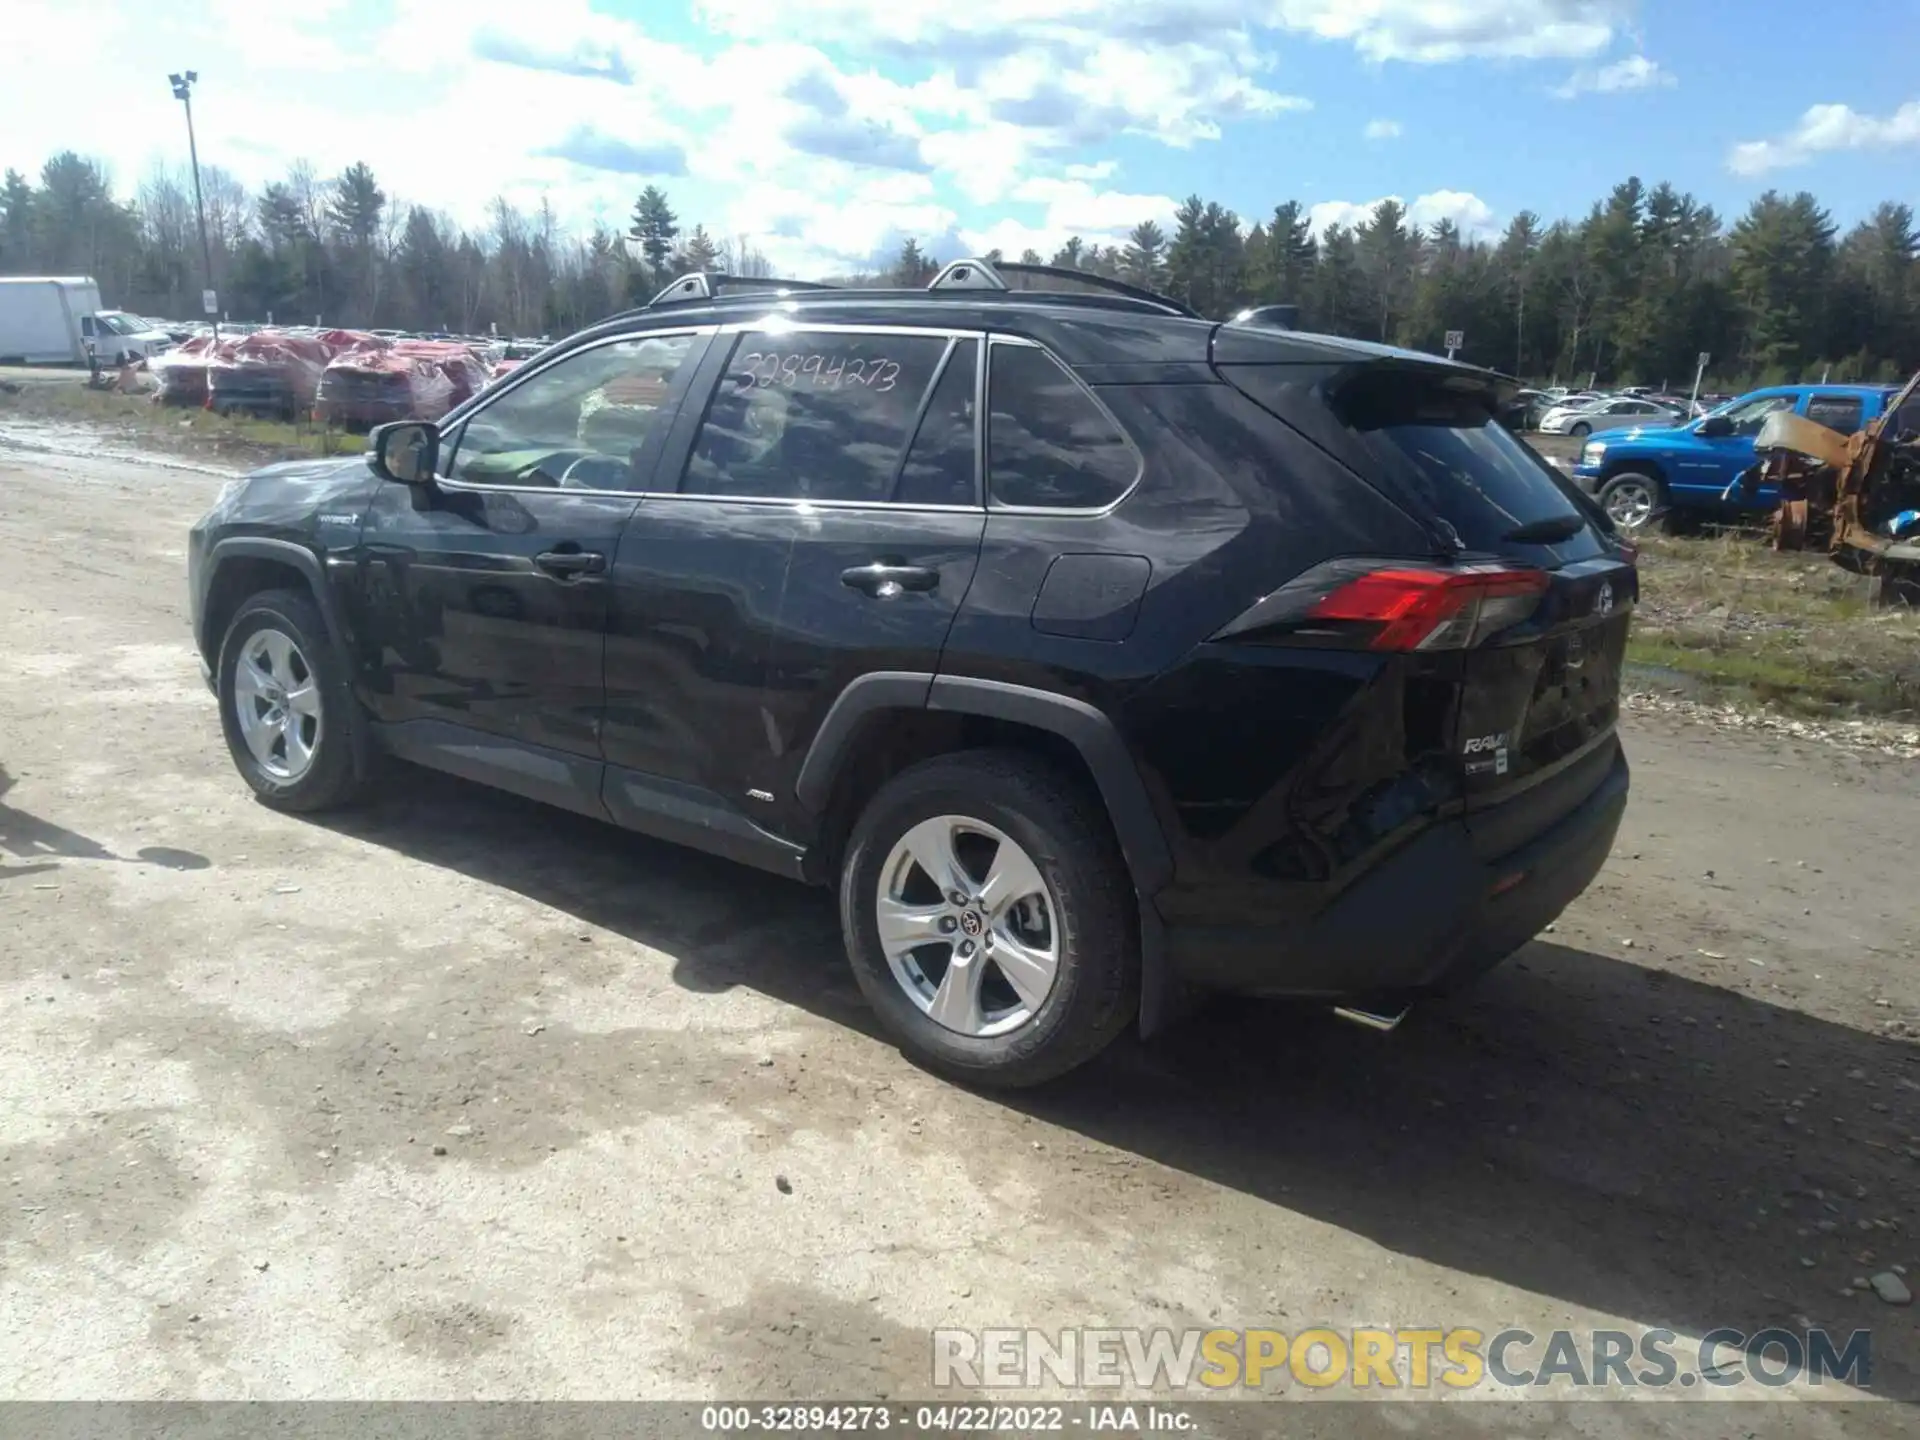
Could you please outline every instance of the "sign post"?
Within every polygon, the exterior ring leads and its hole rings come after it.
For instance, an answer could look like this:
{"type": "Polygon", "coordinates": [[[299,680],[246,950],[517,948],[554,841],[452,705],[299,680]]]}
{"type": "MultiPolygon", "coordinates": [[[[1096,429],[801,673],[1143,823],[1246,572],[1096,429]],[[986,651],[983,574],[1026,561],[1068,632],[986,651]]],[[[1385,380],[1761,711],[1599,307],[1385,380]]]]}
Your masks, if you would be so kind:
{"type": "Polygon", "coordinates": [[[1450,360],[1454,359],[1458,351],[1464,347],[1464,331],[1453,330],[1445,333],[1445,344],[1447,351],[1447,358],[1450,360]]]}
{"type": "Polygon", "coordinates": [[[1700,352],[1697,361],[1696,375],[1691,398],[1690,411],[1697,408],[1699,393],[1705,369],[1712,359],[1709,352],[1700,352]]]}

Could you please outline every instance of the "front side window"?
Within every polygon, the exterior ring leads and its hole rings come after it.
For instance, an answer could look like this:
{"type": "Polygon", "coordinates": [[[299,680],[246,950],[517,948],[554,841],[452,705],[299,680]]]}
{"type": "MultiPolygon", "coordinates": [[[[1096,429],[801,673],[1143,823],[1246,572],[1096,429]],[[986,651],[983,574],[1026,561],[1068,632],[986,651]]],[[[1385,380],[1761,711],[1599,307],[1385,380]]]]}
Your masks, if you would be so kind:
{"type": "Polygon", "coordinates": [[[628,490],[639,488],[641,452],[647,441],[663,432],[698,337],[688,334],[637,337],[580,351],[546,368],[473,414],[464,425],[452,458],[450,475],[459,481],[520,487],[628,490]]]}
{"type": "Polygon", "coordinates": [[[1139,473],[1139,456],[1108,414],[1059,362],[1041,348],[1025,345],[994,344],[990,352],[988,446],[989,488],[995,505],[1096,510],[1117,501],[1133,484],[1139,473]]]}
{"type": "Polygon", "coordinates": [[[719,497],[885,503],[891,500],[901,460],[925,396],[950,345],[946,336],[878,333],[748,331],[739,336],[695,441],[679,490],[684,494],[719,497]]]}
{"type": "Polygon", "coordinates": [[[1744,436],[1757,435],[1767,416],[1779,410],[1791,410],[1797,405],[1797,396],[1790,394],[1759,397],[1731,407],[1722,413],[1733,424],[1733,434],[1744,436]]]}

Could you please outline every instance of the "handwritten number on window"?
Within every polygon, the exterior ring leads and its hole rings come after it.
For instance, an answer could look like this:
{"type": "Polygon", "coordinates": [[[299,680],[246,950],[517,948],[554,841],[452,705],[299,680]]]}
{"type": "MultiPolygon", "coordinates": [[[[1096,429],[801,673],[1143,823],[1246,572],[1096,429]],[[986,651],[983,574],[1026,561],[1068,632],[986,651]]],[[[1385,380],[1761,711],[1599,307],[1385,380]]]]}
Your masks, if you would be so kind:
{"type": "Polygon", "coordinates": [[[899,363],[887,357],[852,357],[814,353],[750,352],[740,357],[734,376],[735,393],[742,393],[757,388],[841,390],[858,386],[881,394],[895,389],[902,369],[899,363]]]}

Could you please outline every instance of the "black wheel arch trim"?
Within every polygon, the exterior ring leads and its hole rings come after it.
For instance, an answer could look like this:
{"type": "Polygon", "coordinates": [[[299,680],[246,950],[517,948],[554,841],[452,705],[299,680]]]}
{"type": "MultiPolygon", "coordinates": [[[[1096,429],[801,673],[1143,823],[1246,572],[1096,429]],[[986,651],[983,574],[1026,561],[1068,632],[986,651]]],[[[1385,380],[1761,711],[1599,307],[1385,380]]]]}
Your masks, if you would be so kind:
{"type": "Polygon", "coordinates": [[[889,709],[924,709],[1002,719],[1058,734],[1074,746],[1091,771],[1116,832],[1137,890],[1145,897],[1158,892],[1173,876],[1172,856],[1157,815],[1131,755],[1110,719],[1094,706],[1068,696],[1001,681],[910,672],[877,672],[854,679],[837,697],[810,746],[795,783],[796,798],[809,810],[819,814],[830,800],[833,784],[861,721],[874,712],[889,709]]]}
{"type": "Polygon", "coordinates": [[[861,720],[878,711],[892,709],[920,710],[926,708],[935,676],[916,672],[875,672],[857,677],[842,690],[824,718],[809,747],[795,781],[795,796],[806,809],[817,815],[826,809],[838,773],[861,720]]]}
{"type": "Polygon", "coordinates": [[[1156,813],[1131,754],[1110,719],[1093,705],[1070,697],[1007,682],[956,676],[937,676],[928,696],[928,709],[997,718],[1053,732],[1073,744],[1087,764],[1100,791],[1135,884],[1141,895],[1148,898],[1163,888],[1173,875],[1173,858],[1156,813]]]}
{"type": "MultiPolygon", "coordinates": [[[[222,565],[230,560],[247,558],[269,560],[289,565],[302,574],[328,628],[328,637],[343,658],[348,654],[348,638],[327,583],[324,564],[319,556],[305,546],[292,541],[259,536],[236,536],[217,541],[209,554],[204,598],[212,594],[222,565]]],[[[206,634],[198,637],[203,655],[211,648],[216,653],[222,637],[206,634]]],[[[203,603],[200,623],[205,627],[209,618],[203,603]]]]}
{"type": "MultiPolygon", "coordinates": [[[[327,581],[323,559],[311,549],[296,542],[262,536],[233,536],[216,542],[208,553],[205,585],[199,597],[197,622],[203,633],[194,636],[202,656],[210,668],[217,694],[220,649],[225,637],[204,633],[210,619],[206,601],[212,594],[223,564],[236,559],[263,559],[285,564],[301,573],[326,628],[328,641],[350,678],[353,672],[350,638],[327,581]]],[[[364,777],[371,768],[371,740],[365,715],[358,705],[349,705],[348,724],[356,775],[364,777]]]]}

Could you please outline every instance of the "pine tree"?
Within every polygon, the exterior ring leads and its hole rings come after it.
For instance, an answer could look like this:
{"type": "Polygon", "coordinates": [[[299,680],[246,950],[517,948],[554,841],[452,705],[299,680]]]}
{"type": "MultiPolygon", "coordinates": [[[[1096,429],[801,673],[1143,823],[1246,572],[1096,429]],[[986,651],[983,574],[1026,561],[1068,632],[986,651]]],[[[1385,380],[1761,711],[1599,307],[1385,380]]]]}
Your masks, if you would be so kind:
{"type": "Polygon", "coordinates": [[[21,171],[9,168],[0,184],[0,269],[23,271],[31,269],[33,255],[31,239],[33,188],[21,171]]]}
{"type": "Polygon", "coordinates": [[[636,201],[629,234],[640,245],[645,267],[641,283],[655,293],[674,278],[669,272],[675,241],[679,233],[678,218],[670,206],[666,194],[657,186],[648,184],[636,201]]]}
{"type": "Polygon", "coordinates": [[[1409,310],[1421,251],[1419,232],[1408,229],[1406,208],[1396,200],[1386,198],[1376,206],[1370,218],[1354,227],[1354,239],[1371,314],[1369,337],[1389,343],[1395,338],[1398,326],[1409,310]]]}
{"type": "Polygon", "coordinates": [[[923,254],[915,239],[909,236],[903,243],[890,274],[891,284],[901,288],[924,288],[938,271],[937,261],[923,254]]]}
{"type": "Polygon", "coordinates": [[[721,260],[720,250],[701,225],[696,225],[688,238],[683,257],[684,268],[689,272],[700,273],[720,271],[725,268],[721,260]]]}
{"type": "Polygon", "coordinates": [[[1784,379],[1798,374],[1803,364],[1813,359],[1822,333],[1821,305],[1833,259],[1835,230],[1828,215],[1809,192],[1801,192],[1788,200],[1771,189],[1759,198],[1734,228],[1730,241],[1732,277],[1746,323],[1746,357],[1761,376],[1784,379]]]}
{"type": "Polygon", "coordinates": [[[1129,283],[1147,289],[1157,289],[1163,284],[1165,277],[1164,259],[1167,243],[1164,231],[1150,218],[1135,226],[1130,233],[1120,260],[1120,277],[1129,283]]]}

